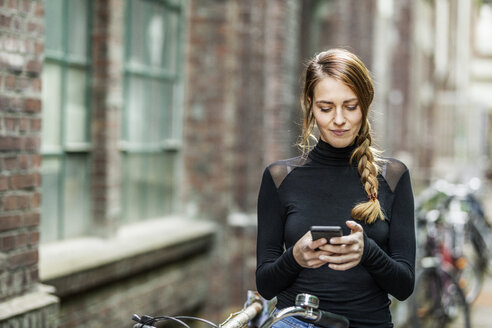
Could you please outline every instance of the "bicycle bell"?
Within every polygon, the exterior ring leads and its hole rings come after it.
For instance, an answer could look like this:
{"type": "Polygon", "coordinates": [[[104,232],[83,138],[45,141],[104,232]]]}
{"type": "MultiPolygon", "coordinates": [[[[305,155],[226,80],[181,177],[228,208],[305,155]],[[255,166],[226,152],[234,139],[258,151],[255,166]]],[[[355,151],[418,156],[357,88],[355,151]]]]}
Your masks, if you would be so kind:
{"type": "Polygon", "coordinates": [[[319,300],[317,296],[303,293],[305,294],[298,294],[296,297],[296,303],[295,301],[296,306],[299,306],[305,308],[311,308],[318,309],[319,305],[319,300]]]}

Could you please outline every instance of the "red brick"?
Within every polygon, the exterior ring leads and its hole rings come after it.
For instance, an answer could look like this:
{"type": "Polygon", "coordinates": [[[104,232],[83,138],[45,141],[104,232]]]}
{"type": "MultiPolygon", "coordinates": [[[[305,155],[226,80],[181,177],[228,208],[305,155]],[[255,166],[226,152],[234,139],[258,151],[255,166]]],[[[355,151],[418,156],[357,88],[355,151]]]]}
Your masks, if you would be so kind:
{"type": "Polygon", "coordinates": [[[26,246],[28,242],[28,235],[25,233],[21,233],[17,235],[16,240],[16,248],[22,248],[26,246]]]}
{"type": "Polygon", "coordinates": [[[8,182],[8,177],[4,176],[1,176],[0,179],[0,191],[5,191],[9,189],[8,182]]]}
{"type": "Polygon", "coordinates": [[[1,13],[0,16],[0,27],[6,28],[10,28],[11,22],[11,17],[4,15],[6,14],[1,13]]]}
{"type": "Polygon", "coordinates": [[[20,92],[26,91],[30,86],[30,78],[20,76],[17,78],[16,85],[16,90],[20,92]]]}
{"type": "Polygon", "coordinates": [[[36,267],[31,269],[30,274],[31,280],[35,282],[37,282],[39,279],[39,271],[37,267],[36,265],[36,267]]]}
{"type": "Polygon", "coordinates": [[[15,245],[15,241],[16,237],[13,235],[8,235],[0,237],[0,250],[4,252],[14,249],[15,245]]]}
{"type": "Polygon", "coordinates": [[[19,97],[12,97],[14,98],[10,98],[10,106],[9,108],[10,110],[19,111],[23,110],[23,107],[24,103],[23,98],[19,97]]]}
{"type": "Polygon", "coordinates": [[[18,7],[18,1],[16,0],[8,0],[8,7],[11,9],[17,9],[18,7]]]}
{"type": "MultiPolygon", "coordinates": [[[[6,36],[4,39],[4,49],[8,51],[9,52],[17,52],[18,48],[18,43],[17,38],[10,36],[6,36]]],[[[9,67],[9,70],[11,70],[11,67],[9,67]]],[[[15,69],[17,70],[17,65],[15,69]]]]}
{"type": "Polygon", "coordinates": [[[29,208],[30,204],[30,197],[27,195],[20,195],[18,196],[17,197],[17,205],[18,209],[25,209],[29,208]]]}
{"type": "Polygon", "coordinates": [[[24,107],[27,112],[40,112],[41,108],[41,101],[40,99],[32,98],[27,98],[24,103],[25,105],[24,107]]]}
{"type": "Polygon", "coordinates": [[[25,227],[38,226],[40,222],[40,214],[35,212],[33,213],[29,213],[24,215],[24,225],[25,227]]]}
{"type": "Polygon", "coordinates": [[[23,26],[23,20],[19,17],[13,17],[12,20],[12,25],[11,23],[12,30],[14,30],[16,32],[22,32],[23,26]]]}
{"type": "Polygon", "coordinates": [[[10,177],[10,188],[15,189],[20,189],[22,188],[22,184],[23,176],[21,175],[14,175],[10,177]]]}
{"type": "Polygon", "coordinates": [[[30,119],[28,118],[20,118],[19,121],[19,131],[21,132],[25,132],[30,130],[30,119]]]}
{"type": "Polygon", "coordinates": [[[34,186],[37,187],[41,187],[42,179],[42,175],[38,172],[33,174],[34,180],[34,186]]]}
{"type": "Polygon", "coordinates": [[[34,118],[30,120],[30,131],[33,132],[39,132],[41,131],[42,123],[41,119],[39,118],[34,118]]]}
{"type": "Polygon", "coordinates": [[[6,216],[0,217],[0,231],[4,231],[13,229],[18,228],[21,226],[21,217],[17,215],[13,216],[6,216]]]}
{"type": "Polygon", "coordinates": [[[18,155],[18,165],[19,169],[24,170],[28,168],[29,168],[29,156],[27,155],[18,155]]]}
{"type": "Polygon", "coordinates": [[[32,155],[31,158],[31,164],[32,168],[41,168],[42,156],[38,154],[39,155],[32,155]]]}
{"type": "Polygon", "coordinates": [[[29,244],[32,245],[39,244],[40,239],[40,235],[39,231],[34,231],[36,232],[31,232],[29,235],[29,244]]]}
{"type": "Polygon", "coordinates": [[[22,149],[27,150],[38,150],[40,146],[40,137],[36,136],[32,137],[27,137],[23,138],[22,143],[22,149]]]}
{"type": "Polygon", "coordinates": [[[21,5],[20,7],[23,13],[27,15],[30,14],[31,10],[31,9],[34,5],[34,3],[30,0],[22,0],[21,5]]]}
{"type": "Polygon", "coordinates": [[[0,110],[3,111],[10,109],[10,97],[5,97],[7,96],[0,95],[0,110]]]}
{"type": "Polygon", "coordinates": [[[42,88],[42,82],[41,78],[33,78],[31,81],[31,89],[34,91],[41,92],[42,88]]]}
{"type": "Polygon", "coordinates": [[[15,90],[17,84],[17,80],[16,76],[11,75],[7,75],[5,79],[4,86],[6,90],[15,90]]]}
{"type": "Polygon", "coordinates": [[[3,207],[4,211],[8,211],[17,209],[17,196],[13,195],[8,195],[3,197],[3,207]]]}
{"type": "MultiPolygon", "coordinates": [[[[17,168],[17,158],[15,157],[7,157],[9,158],[4,158],[4,162],[5,170],[10,171],[11,171],[17,168]]],[[[0,139],[2,138],[1,136],[0,139]]]]}
{"type": "Polygon", "coordinates": [[[35,174],[27,174],[24,176],[23,187],[24,188],[32,188],[36,186],[37,176],[36,178],[35,174]]]}
{"type": "Polygon", "coordinates": [[[40,42],[36,42],[35,44],[34,51],[35,49],[35,54],[38,55],[43,55],[44,51],[44,43],[40,42]]]}
{"type": "Polygon", "coordinates": [[[4,125],[6,129],[8,132],[12,132],[16,130],[16,127],[18,123],[18,119],[16,118],[9,117],[5,117],[4,120],[4,125]]]}
{"type": "Polygon", "coordinates": [[[35,192],[37,193],[34,193],[31,200],[31,204],[32,208],[37,208],[41,206],[41,194],[39,192],[35,192]]]}
{"type": "Polygon", "coordinates": [[[8,261],[10,269],[17,269],[15,268],[31,265],[36,264],[38,260],[38,251],[36,250],[30,250],[19,254],[13,255],[11,255],[8,259],[8,261]]]}
{"type": "Polygon", "coordinates": [[[44,31],[43,25],[40,23],[34,22],[30,22],[28,23],[27,24],[27,32],[32,34],[33,35],[37,35],[42,36],[44,31]]]}
{"type": "Polygon", "coordinates": [[[39,74],[41,72],[42,68],[42,63],[38,60],[29,60],[27,63],[26,67],[26,71],[29,73],[39,74]]]}
{"type": "Polygon", "coordinates": [[[43,3],[42,1],[35,3],[35,16],[39,18],[44,18],[44,8],[43,3]]]}
{"type": "Polygon", "coordinates": [[[9,137],[1,136],[0,139],[0,150],[20,150],[21,146],[21,139],[17,137],[9,137]]]}

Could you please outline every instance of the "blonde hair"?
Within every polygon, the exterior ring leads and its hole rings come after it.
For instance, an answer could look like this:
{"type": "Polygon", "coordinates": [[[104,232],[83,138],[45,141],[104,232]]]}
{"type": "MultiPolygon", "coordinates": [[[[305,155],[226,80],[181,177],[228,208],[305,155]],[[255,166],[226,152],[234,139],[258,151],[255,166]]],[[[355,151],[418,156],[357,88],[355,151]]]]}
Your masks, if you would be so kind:
{"type": "Polygon", "coordinates": [[[304,155],[313,147],[310,142],[315,125],[315,120],[312,108],[312,103],[315,88],[319,82],[326,77],[334,78],[342,82],[350,88],[357,96],[362,113],[362,122],[360,130],[355,142],[356,147],[351,155],[350,162],[356,162],[361,182],[368,196],[368,201],[357,204],[352,210],[352,218],[373,224],[379,217],[383,221],[385,217],[378,199],[378,190],[379,182],[377,177],[380,170],[380,165],[383,161],[378,150],[372,147],[372,139],[369,118],[369,109],[374,97],[374,87],[368,70],[359,58],[349,51],[342,49],[332,49],[320,53],[308,62],[305,72],[305,81],[301,101],[301,106],[304,112],[301,137],[298,144],[304,155]]]}

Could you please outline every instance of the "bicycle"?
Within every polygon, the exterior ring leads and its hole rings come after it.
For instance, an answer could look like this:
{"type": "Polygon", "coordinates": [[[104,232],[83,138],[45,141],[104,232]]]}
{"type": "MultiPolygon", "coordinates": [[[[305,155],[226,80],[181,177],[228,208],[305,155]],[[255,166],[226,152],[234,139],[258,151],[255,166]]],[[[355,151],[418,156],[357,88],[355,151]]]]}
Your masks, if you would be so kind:
{"type": "MultiPolygon", "coordinates": [[[[431,186],[422,192],[417,199],[416,210],[418,217],[424,217],[428,212],[439,211],[443,225],[448,225],[447,234],[448,254],[444,254],[448,257],[447,263],[454,265],[453,271],[459,283],[465,294],[467,302],[471,304],[477,298],[482,286],[485,275],[488,269],[492,253],[492,237],[490,225],[486,219],[482,204],[476,195],[480,186],[479,178],[474,178],[467,185],[459,184],[452,184],[442,180],[438,180],[431,186]]],[[[426,245],[425,236],[420,232],[425,225],[417,225],[420,234],[418,240],[420,245],[426,245]]]]}
{"type": "Polygon", "coordinates": [[[416,328],[471,327],[469,306],[464,293],[458,281],[460,273],[456,268],[460,266],[456,263],[458,259],[453,257],[449,242],[456,240],[455,231],[441,221],[439,210],[428,211],[424,217],[419,215],[417,219],[418,231],[425,242],[421,246],[420,265],[416,280],[414,293],[412,297],[412,309],[413,323],[416,328]]]}
{"type": "Polygon", "coordinates": [[[160,321],[170,320],[181,325],[186,328],[191,328],[182,320],[194,320],[199,321],[215,328],[240,328],[247,325],[260,328],[271,328],[273,324],[285,318],[294,316],[303,318],[320,327],[335,328],[349,328],[349,320],[343,316],[319,309],[319,299],[315,296],[307,294],[299,294],[296,298],[296,305],[288,308],[282,309],[275,313],[274,309],[275,305],[275,301],[267,301],[261,298],[258,293],[250,291],[248,302],[242,310],[236,313],[231,314],[223,323],[218,325],[205,319],[186,316],[165,316],[153,317],[145,315],[141,317],[135,314],[132,316],[132,320],[137,322],[132,328],[155,328],[154,324],[160,321]]]}

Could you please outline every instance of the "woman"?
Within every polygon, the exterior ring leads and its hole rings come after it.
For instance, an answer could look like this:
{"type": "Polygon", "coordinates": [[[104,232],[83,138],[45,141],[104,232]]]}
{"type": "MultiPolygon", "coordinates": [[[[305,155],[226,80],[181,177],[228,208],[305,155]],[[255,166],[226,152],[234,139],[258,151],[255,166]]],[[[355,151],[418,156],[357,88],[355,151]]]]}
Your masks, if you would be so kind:
{"type": "MultiPolygon", "coordinates": [[[[279,309],[294,305],[296,294],[303,293],[315,294],[320,300],[320,309],[343,315],[349,319],[352,327],[392,327],[388,293],[400,300],[408,298],[413,291],[415,256],[414,207],[409,172],[405,165],[394,159],[382,159],[373,148],[369,119],[369,110],[374,94],[373,85],[366,67],[354,54],[342,49],[333,49],[319,54],[309,62],[306,70],[302,101],[304,116],[301,146],[309,150],[309,139],[316,125],[320,136],[314,148],[300,157],[272,163],[265,169],[258,197],[258,227],[256,280],[259,293],[267,299],[277,297],[279,309]],[[343,236],[313,241],[309,228],[316,225],[330,225],[343,226],[343,236]]],[[[308,327],[307,322],[287,317],[290,324],[308,327]]]]}

